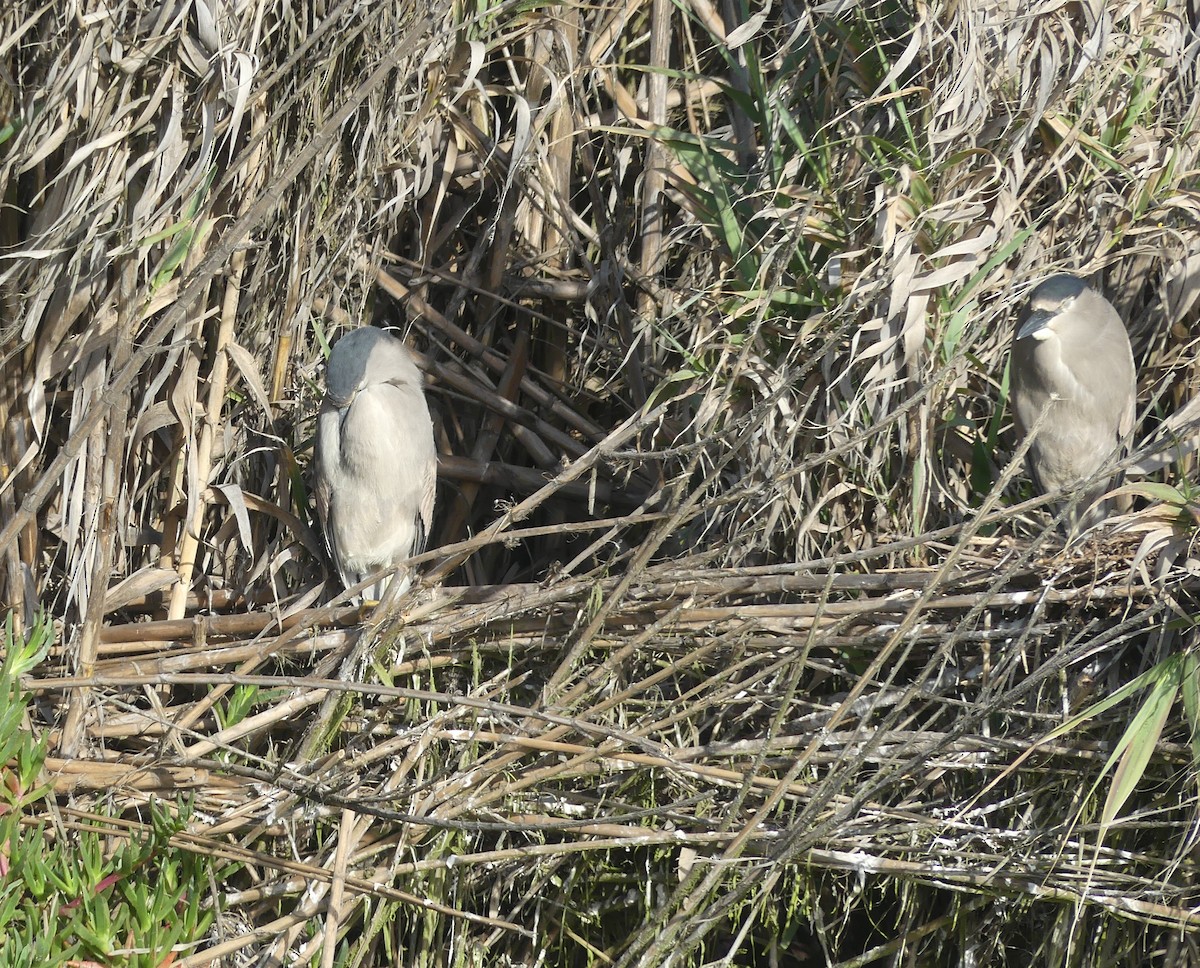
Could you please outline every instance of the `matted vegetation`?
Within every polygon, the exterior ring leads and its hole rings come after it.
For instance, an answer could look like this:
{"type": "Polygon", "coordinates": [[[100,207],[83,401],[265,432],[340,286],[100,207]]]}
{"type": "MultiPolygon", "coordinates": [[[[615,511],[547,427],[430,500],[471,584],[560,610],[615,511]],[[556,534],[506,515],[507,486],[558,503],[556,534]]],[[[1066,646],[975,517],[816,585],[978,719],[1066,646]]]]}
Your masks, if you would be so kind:
{"type": "MultiPolygon", "coordinates": [[[[34,696],[26,731],[44,741],[46,796],[16,805],[55,850],[94,851],[94,837],[212,863],[206,894],[179,889],[199,939],[115,938],[111,963],[199,965],[1188,964],[1197,957],[1195,585],[1189,405],[1196,393],[1200,210],[1197,204],[1197,33],[1182,2],[1073,5],[831,3],[747,8],[698,0],[558,5],[13,3],[0,7],[0,332],[3,346],[0,554],[16,641],[55,618],[58,644],[21,682],[34,696]],[[417,593],[373,616],[346,605],[325,564],[307,480],[324,353],[341,330],[366,323],[400,327],[421,357],[442,455],[437,526],[417,593]],[[1025,481],[1007,417],[1005,362],[1014,309],[1037,278],[1062,269],[1096,276],[1128,323],[1141,378],[1135,512],[1068,549],[1025,481]]],[[[93,863],[68,902],[104,900],[113,874],[93,863]]]]}

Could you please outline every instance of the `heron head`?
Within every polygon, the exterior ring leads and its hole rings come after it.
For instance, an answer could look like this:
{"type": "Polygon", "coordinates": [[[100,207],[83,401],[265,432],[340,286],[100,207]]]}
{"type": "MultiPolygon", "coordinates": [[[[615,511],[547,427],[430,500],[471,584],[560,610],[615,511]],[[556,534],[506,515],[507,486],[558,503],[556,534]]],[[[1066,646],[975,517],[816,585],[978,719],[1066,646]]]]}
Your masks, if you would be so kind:
{"type": "Polygon", "coordinates": [[[1061,321],[1073,319],[1072,312],[1081,296],[1090,291],[1087,282],[1073,275],[1061,274],[1050,277],[1038,285],[1030,295],[1026,312],[1018,323],[1017,340],[1029,338],[1040,341],[1045,340],[1055,333],[1055,324],[1061,321]]]}
{"type": "Polygon", "coordinates": [[[325,379],[327,399],[337,407],[344,408],[350,405],[359,391],[374,383],[383,383],[396,379],[397,374],[407,376],[412,365],[401,342],[379,329],[368,325],[345,334],[335,345],[327,363],[325,379]]]}

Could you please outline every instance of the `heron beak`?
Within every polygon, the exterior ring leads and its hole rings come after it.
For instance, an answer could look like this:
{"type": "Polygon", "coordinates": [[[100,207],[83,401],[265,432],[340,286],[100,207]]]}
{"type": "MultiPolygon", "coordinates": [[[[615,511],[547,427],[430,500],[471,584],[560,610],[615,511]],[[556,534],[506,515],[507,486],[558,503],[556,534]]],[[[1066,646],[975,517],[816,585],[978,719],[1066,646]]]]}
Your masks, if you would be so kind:
{"type": "Polygon", "coordinates": [[[1031,336],[1035,339],[1042,340],[1046,339],[1050,333],[1045,331],[1057,314],[1046,310],[1035,310],[1030,316],[1020,327],[1017,334],[1018,341],[1031,336]]]}
{"type": "Polygon", "coordinates": [[[347,395],[341,395],[327,389],[326,394],[326,399],[339,409],[344,410],[350,406],[359,391],[362,387],[355,387],[347,395]]]}

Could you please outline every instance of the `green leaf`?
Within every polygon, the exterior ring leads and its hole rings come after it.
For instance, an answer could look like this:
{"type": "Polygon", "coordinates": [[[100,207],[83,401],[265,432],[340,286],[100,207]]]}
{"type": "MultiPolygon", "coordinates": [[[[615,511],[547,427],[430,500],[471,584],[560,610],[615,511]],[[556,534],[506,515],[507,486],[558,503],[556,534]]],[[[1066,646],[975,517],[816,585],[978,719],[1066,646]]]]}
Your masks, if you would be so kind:
{"type": "Polygon", "coordinates": [[[1011,240],[994,254],[977,272],[970,276],[951,306],[951,311],[956,311],[972,299],[976,288],[984,279],[988,278],[995,268],[1006,261],[1018,249],[1023,246],[1035,230],[1032,226],[1021,231],[1011,240]]]}
{"type": "Polygon", "coordinates": [[[1101,817],[1101,839],[1144,774],[1174,702],[1179,686],[1182,667],[1181,656],[1174,656],[1157,666],[1161,671],[1147,698],[1130,723],[1102,772],[1107,772],[1112,766],[1116,757],[1120,755],[1101,817]]]}
{"type": "Polygon", "coordinates": [[[1192,753],[1192,768],[1197,780],[1200,780],[1200,674],[1200,661],[1194,653],[1188,651],[1183,658],[1183,670],[1181,680],[1181,693],[1186,717],[1188,721],[1190,742],[1192,753]]]}
{"type": "Polygon", "coordinates": [[[1180,506],[1186,503],[1186,499],[1179,489],[1169,485],[1148,481],[1143,481],[1125,486],[1127,490],[1141,495],[1149,499],[1180,506]]]}
{"type": "Polygon", "coordinates": [[[1157,682],[1161,675],[1161,667],[1172,660],[1168,659],[1122,686],[1099,702],[1082,710],[1046,735],[1045,741],[1049,741],[1069,733],[1085,722],[1097,716],[1135,694],[1147,686],[1157,682]]]}

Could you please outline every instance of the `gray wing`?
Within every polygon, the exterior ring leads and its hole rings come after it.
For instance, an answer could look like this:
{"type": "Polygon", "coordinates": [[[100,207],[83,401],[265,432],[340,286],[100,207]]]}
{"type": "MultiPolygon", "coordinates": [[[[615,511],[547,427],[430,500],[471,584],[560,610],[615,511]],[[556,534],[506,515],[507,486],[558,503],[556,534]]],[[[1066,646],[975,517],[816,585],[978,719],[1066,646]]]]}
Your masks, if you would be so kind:
{"type": "Polygon", "coordinates": [[[338,502],[334,493],[333,482],[341,457],[340,433],[344,410],[328,402],[323,405],[318,416],[316,442],[316,502],[328,557],[345,585],[348,578],[335,536],[338,507],[338,502]]]}

